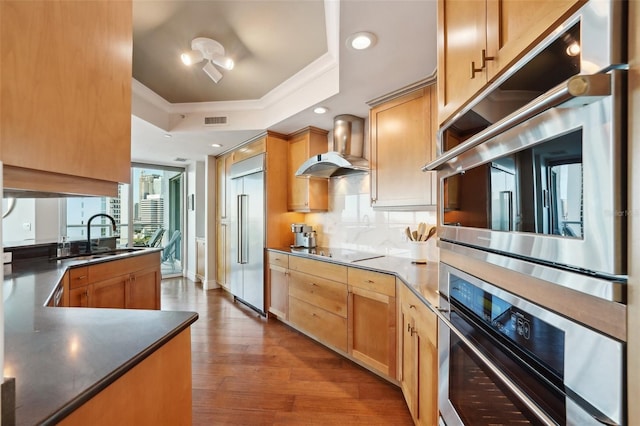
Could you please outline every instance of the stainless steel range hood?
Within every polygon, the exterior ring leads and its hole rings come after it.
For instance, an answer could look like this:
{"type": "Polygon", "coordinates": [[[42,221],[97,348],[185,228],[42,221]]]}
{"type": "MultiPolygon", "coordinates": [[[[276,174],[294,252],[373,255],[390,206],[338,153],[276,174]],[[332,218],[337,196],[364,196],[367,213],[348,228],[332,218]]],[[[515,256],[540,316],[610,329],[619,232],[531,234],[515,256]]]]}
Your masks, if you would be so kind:
{"type": "Polygon", "coordinates": [[[364,119],[351,115],[345,114],[334,117],[333,140],[334,151],[313,156],[303,163],[296,172],[296,176],[305,176],[327,178],[347,175],[359,173],[365,173],[369,171],[369,161],[363,158],[364,138],[364,119]]]}

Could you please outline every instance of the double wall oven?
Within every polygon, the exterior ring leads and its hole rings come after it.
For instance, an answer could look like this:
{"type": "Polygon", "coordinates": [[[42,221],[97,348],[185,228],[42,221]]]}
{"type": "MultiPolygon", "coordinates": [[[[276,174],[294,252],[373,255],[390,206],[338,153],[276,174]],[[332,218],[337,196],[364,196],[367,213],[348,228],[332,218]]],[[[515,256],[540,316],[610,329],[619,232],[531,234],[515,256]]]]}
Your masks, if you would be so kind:
{"type": "Polygon", "coordinates": [[[439,318],[440,374],[439,403],[442,421],[447,425],[516,424],[625,424],[626,256],[626,59],[625,28],[626,1],[589,1],[439,129],[438,158],[424,168],[437,171],[440,185],[439,228],[441,254],[439,318]]]}

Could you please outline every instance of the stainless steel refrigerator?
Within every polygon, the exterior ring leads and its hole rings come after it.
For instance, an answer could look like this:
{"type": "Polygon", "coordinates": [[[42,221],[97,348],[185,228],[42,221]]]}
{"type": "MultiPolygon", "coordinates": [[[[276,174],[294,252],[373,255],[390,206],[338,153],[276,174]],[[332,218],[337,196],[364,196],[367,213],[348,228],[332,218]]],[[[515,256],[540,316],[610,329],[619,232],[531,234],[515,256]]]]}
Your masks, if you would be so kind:
{"type": "Polygon", "coordinates": [[[232,199],[231,232],[231,277],[230,287],[234,298],[248,305],[264,315],[265,310],[264,303],[265,292],[264,279],[265,218],[265,204],[264,153],[233,164],[230,171],[232,199]]]}

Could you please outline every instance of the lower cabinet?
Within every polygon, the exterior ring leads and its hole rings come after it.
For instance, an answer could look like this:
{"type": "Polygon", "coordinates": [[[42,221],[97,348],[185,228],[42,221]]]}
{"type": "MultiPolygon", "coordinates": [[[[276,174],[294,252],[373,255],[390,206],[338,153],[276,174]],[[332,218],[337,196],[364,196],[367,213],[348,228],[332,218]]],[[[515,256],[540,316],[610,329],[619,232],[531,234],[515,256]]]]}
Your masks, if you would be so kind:
{"type": "Polygon", "coordinates": [[[405,286],[399,282],[398,324],[401,328],[398,334],[399,363],[398,376],[404,396],[414,420],[417,425],[438,425],[437,389],[438,385],[437,376],[438,369],[437,338],[437,316],[405,286]]]}
{"type": "Polygon", "coordinates": [[[289,321],[292,326],[316,338],[321,342],[346,353],[348,348],[347,339],[347,267],[336,264],[291,256],[289,260],[289,321]]]}
{"type": "Polygon", "coordinates": [[[273,252],[268,252],[268,275],[267,279],[268,287],[268,312],[284,320],[288,320],[288,283],[289,269],[288,271],[289,256],[281,253],[273,252]]]}
{"type": "Polygon", "coordinates": [[[355,268],[348,268],[348,353],[354,358],[387,377],[392,379],[396,379],[396,360],[397,356],[396,345],[396,282],[394,276],[355,268]]]}
{"type": "Polygon", "coordinates": [[[129,278],[128,276],[120,276],[94,283],[88,286],[88,306],[98,308],[126,308],[126,298],[127,286],[129,278]]]}
{"type": "Polygon", "coordinates": [[[159,267],[152,267],[129,274],[129,281],[125,283],[127,286],[125,307],[131,309],[160,309],[160,289],[158,284],[161,279],[161,272],[159,267]]]}
{"type": "Polygon", "coordinates": [[[268,311],[293,327],[395,383],[399,383],[415,423],[419,425],[438,425],[437,390],[438,359],[437,346],[437,316],[401,281],[396,279],[394,275],[271,251],[268,251],[269,300],[268,311]]]}
{"type": "Polygon", "coordinates": [[[69,299],[68,306],[73,307],[148,309],[160,309],[160,282],[161,278],[160,263],[160,251],[133,257],[74,268],[69,271],[69,280],[64,279],[68,286],[69,299]]]}

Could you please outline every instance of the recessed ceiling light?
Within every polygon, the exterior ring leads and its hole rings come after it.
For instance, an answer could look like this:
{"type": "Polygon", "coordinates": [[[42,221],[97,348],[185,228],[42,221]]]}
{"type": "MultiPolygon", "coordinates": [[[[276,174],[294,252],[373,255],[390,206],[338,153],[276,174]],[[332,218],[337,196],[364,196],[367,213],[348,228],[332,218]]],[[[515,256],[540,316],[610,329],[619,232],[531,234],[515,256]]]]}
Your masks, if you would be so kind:
{"type": "Polygon", "coordinates": [[[222,145],[218,143],[213,143],[211,146],[215,148],[219,148],[223,146],[222,145]]]}
{"type": "Polygon", "coordinates": [[[171,134],[167,133],[165,133],[164,136],[166,138],[171,138],[172,136],[171,134]]]}
{"type": "Polygon", "coordinates": [[[318,107],[314,108],[313,112],[317,114],[323,114],[327,112],[328,110],[328,108],[320,106],[321,107],[318,107]]]}
{"type": "Polygon", "coordinates": [[[356,50],[363,50],[374,46],[377,40],[376,36],[372,33],[368,32],[358,32],[353,34],[347,38],[347,46],[352,48],[356,50]]]}

